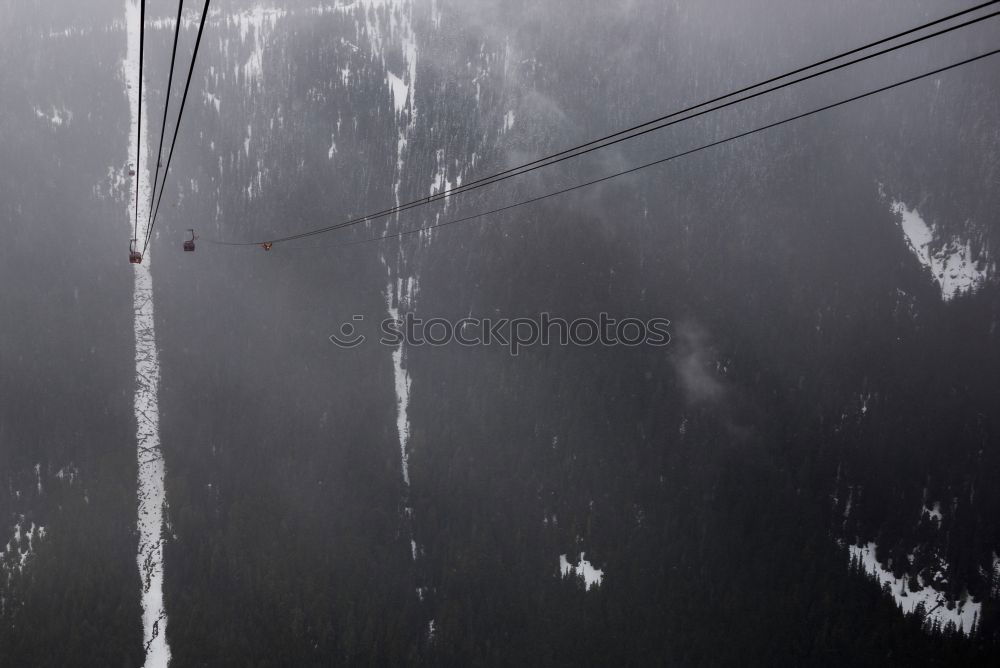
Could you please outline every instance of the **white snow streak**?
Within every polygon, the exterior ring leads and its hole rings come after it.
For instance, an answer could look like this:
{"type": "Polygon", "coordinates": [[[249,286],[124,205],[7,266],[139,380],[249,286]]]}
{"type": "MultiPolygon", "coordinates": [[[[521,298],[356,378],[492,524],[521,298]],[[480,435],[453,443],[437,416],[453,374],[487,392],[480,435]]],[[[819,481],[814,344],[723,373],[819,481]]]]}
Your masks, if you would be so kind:
{"type": "MultiPolygon", "coordinates": [[[[407,449],[409,437],[408,407],[411,381],[405,368],[403,356],[404,352],[403,346],[399,345],[392,353],[397,404],[397,429],[400,447],[402,476],[404,484],[408,490],[410,483],[408,461],[409,454],[407,449]]],[[[390,283],[386,291],[387,309],[391,319],[399,320],[399,310],[394,304],[392,284],[390,283]]],[[[416,559],[416,550],[414,546],[413,554],[416,559]]]]}
{"type": "Polygon", "coordinates": [[[503,132],[509,131],[513,126],[515,122],[515,112],[512,110],[508,110],[504,116],[503,132]]]}
{"type": "MultiPolygon", "coordinates": [[[[385,66],[385,83],[391,95],[397,123],[397,156],[393,192],[395,203],[399,205],[402,176],[408,139],[416,118],[415,91],[417,50],[416,37],[411,24],[412,6],[410,0],[357,0],[351,4],[338,6],[337,10],[355,17],[359,41],[363,30],[373,57],[385,66]],[[398,75],[390,70],[386,58],[390,41],[403,55],[403,67],[398,75]],[[382,25],[386,18],[388,26],[382,25]]],[[[408,414],[411,380],[405,366],[405,349],[402,344],[392,352],[402,482],[404,486],[404,513],[411,540],[411,557],[415,562],[421,552],[413,534],[413,511],[409,504],[410,481],[409,468],[409,446],[410,428],[408,414]]],[[[385,293],[387,311],[391,318],[398,320],[402,306],[412,306],[415,281],[402,278],[408,271],[405,254],[401,244],[395,264],[380,256],[390,278],[385,293]]],[[[341,74],[346,85],[350,73],[349,70],[342,70],[341,74]]],[[[336,149],[333,143],[327,155],[332,159],[336,149]]]]}
{"type": "Polygon", "coordinates": [[[442,12],[436,0],[431,0],[431,20],[435,28],[440,30],[442,17],[442,12]]]}
{"type": "MultiPolygon", "coordinates": [[[[356,17],[359,39],[363,28],[371,52],[385,67],[385,83],[391,95],[398,123],[396,172],[393,193],[398,206],[405,153],[410,132],[414,126],[416,115],[414,89],[417,67],[417,44],[411,21],[411,0],[356,0],[348,4],[318,5],[300,10],[304,14],[319,15],[335,12],[356,17]],[[403,67],[397,75],[385,63],[390,42],[403,54],[403,67]],[[383,18],[387,19],[388,25],[383,25],[383,18]]],[[[258,6],[249,10],[222,17],[226,24],[239,30],[241,44],[253,40],[252,52],[242,69],[247,86],[259,84],[262,78],[263,51],[268,37],[278,20],[297,12],[258,6]]],[[[400,445],[401,471],[407,502],[409,494],[409,426],[408,413],[410,378],[405,367],[405,352],[402,346],[392,353],[397,407],[397,429],[400,445]]],[[[399,317],[399,304],[411,304],[416,290],[416,281],[412,279],[394,281],[390,279],[386,292],[387,310],[392,318],[399,317]]],[[[412,556],[415,561],[420,549],[412,539],[412,509],[407,506],[405,512],[410,523],[412,556]]],[[[406,270],[405,257],[401,248],[395,272],[385,263],[391,274],[403,274],[406,270]]],[[[244,141],[244,152],[248,157],[252,130],[249,126],[244,141]]],[[[337,151],[334,134],[327,152],[328,158],[332,160],[337,151]]],[[[350,76],[349,64],[339,71],[342,80],[347,86],[350,76]]],[[[207,101],[220,108],[216,97],[205,97],[207,101]]],[[[347,42],[355,51],[359,48],[347,42]]]]}
{"type": "Polygon", "coordinates": [[[394,106],[397,115],[401,113],[405,110],[409,96],[409,85],[400,77],[388,71],[387,76],[389,85],[392,91],[394,106]]]}
{"type": "MultiPolygon", "coordinates": [[[[358,0],[350,5],[340,7],[341,11],[354,13],[360,40],[362,24],[373,57],[381,62],[385,68],[385,83],[391,95],[397,124],[397,151],[393,190],[396,205],[400,205],[400,192],[407,146],[410,134],[415,124],[416,114],[415,90],[417,53],[416,38],[411,22],[412,4],[407,0],[358,0]],[[399,75],[390,70],[386,60],[390,40],[401,51],[403,58],[403,71],[399,75]],[[388,26],[382,26],[383,18],[388,18],[388,26]]],[[[410,506],[409,442],[410,430],[408,413],[411,385],[411,380],[405,365],[405,347],[402,343],[392,353],[401,471],[404,488],[404,516],[410,539],[411,557],[415,563],[421,552],[414,536],[413,510],[410,506]]],[[[389,278],[385,294],[387,311],[391,318],[398,319],[403,306],[412,307],[416,281],[404,278],[409,272],[404,249],[401,243],[394,264],[381,254],[381,261],[387,270],[389,278]]],[[[342,72],[345,84],[350,72],[342,72]]],[[[422,591],[418,587],[417,596],[422,599],[422,591]]]]}
{"type": "MultiPolygon", "coordinates": [[[[133,296],[136,374],[134,409],[137,422],[138,494],[137,520],[139,532],[137,563],[143,584],[141,597],[146,668],[167,667],[171,652],[166,640],[166,613],[163,600],[163,549],[161,532],[165,502],[164,465],[160,455],[158,424],[158,392],[159,368],[154,329],[153,286],[149,265],[150,257],[148,249],[142,263],[134,266],[134,292],[133,296]]],[[[147,133],[147,114],[143,115],[141,128],[137,119],[139,78],[139,33],[140,13],[136,2],[126,0],[127,54],[124,66],[130,107],[129,157],[135,156],[139,134],[141,156],[133,186],[139,189],[140,214],[150,200],[149,163],[147,133]]],[[[135,212],[134,190],[130,193],[128,207],[128,225],[131,233],[135,212]]],[[[144,238],[146,220],[142,222],[138,235],[139,239],[144,238]]]]}

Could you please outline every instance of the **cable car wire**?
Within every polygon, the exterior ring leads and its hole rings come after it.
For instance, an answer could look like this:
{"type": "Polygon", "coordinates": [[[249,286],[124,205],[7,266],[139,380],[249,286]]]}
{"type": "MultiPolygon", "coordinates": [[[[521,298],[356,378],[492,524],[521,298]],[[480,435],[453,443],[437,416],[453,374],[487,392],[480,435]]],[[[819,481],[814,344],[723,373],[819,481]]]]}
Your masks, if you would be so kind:
{"type": "MultiPolygon", "coordinates": [[[[413,208],[426,205],[449,197],[492,184],[570,159],[692,119],[696,118],[829,73],[979,22],[1000,15],[998,11],[965,22],[808,75],[680,118],[675,117],[697,107],[675,112],[663,118],[674,118],[662,123],[651,121],[642,125],[642,130],[628,134],[632,129],[619,132],[581,145],[582,150],[572,149],[565,151],[566,155],[554,159],[544,158],[534,162],[539,164],[517,171],[513,170],[480,179],[477,184],[470,183],[390,209],[310,231],[267,240],[271,244],[309,237],[382,218],[413,208]]],[[[263,242],[242,242],[225,245],[258,245],[263,242]]]]}
{"type": "Polygon", "coordinates": [[[159,194],[156,198],[156,203],[153,214],[146,231],[146,236],[143,247],[143,253],[149,243],[154,225],[156,221],[171,163],[181,122],[185,108],[191,82],[206,21],[209,12],[210,0],[205,0],[204,6],[194,47],[193,53],[177,118],[164,172],[164,178],[161,184],[159,194]]]}
{"type": "Polygon", "coordinates": [[[808,117],[930,77],[1000,54],[1000,48],[972,57],[859,94],[746,131],[678,153],[595,179],[487,211],[439,223],[375,237],[347,242],[320,246],[304,246],[285,248],[293,251],[345,247],[390,240],[435,229],[459,224],[489,216],[565,194],[672,161],[808,117]]]}
{"type": "Polygon", "coordinates": [[[140,159],[142,144],[142,128],[141,124],[142,108],[143,72],[143,59],[144,41],[146,0],[140,0],[140,50],[138,94],[137,145],[136,154],[135,177],[135,212],[133,240],[137,240],[137,230],[139,194],[140,188],[139,183],[141,178],[140,165],[140,159]]]}
{"type": "Polygon", "coordinates": [[[179,0],[177,19],[175,26],[175,32],[173,42],[172,53],[163,115],[159,145],[157,156],[156,169],[152,191],[153,195],[150,199],[150,207],[147,220],[152,220],[153,208],[162,158],[162,151],[170,100],[177,48],[182,16],[184,0],[179,0]]]}
{"type": "Polygon", "coordinates": [[[1000,11],[995,11],[830,67],[720,104],[716,103],[822,65],[900,38],[995,4],[1000,0],[992,0],[970,8],[796,69],[786,73],[626,129],[537,160],[411,202],[335,224],[295,234],[260,241],[240,242],[206,239],[208,243],[232,246],[254,246],[266,243],[281,243],[313,236],[387,217],[414,208],[425,205],[552,165],[722,109],[759,97],[892,52],[1000,15],[1000,11]]]}

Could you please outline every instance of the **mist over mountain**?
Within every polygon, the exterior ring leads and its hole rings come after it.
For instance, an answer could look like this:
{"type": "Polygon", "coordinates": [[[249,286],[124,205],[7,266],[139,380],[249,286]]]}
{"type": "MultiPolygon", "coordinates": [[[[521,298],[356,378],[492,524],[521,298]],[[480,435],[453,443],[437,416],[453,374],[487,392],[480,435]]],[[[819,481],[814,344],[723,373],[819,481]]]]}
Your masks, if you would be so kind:
{"type": "MultiPolygon", "coordinates": [[[[813,110],[999,48],[1000,16],[515,178],[441,197],[442,193],[971,7],[959,1],[641,0],[221,0],[211,1],[169,172],[156,169],[178,5],[148,1],[139,88],[139,5],[131,0],[0,0],[0,640],[0,666],[657,665],[995,665],[1000,655],[1000,174],[1000,56],[992,56],[690,155],[536,202],[520,203],[813,110]],[[384,319],[539,318],[669,320],[667,345],[481,345],[381,345],[384,319]],[[125,247],[148,228],[154,179],[166,185],[141,265],[128,264],[125,247]],[[418,206],[313,236],[258,245],[423,200],[418,206]],[[345,330],[366,336],[359,346],[336,345],[345,330]],[[194,229],[196,252],[181,250],[194,229]]],[[[164,167],[201,18],[202,2],[184,2],[163,155],[164,167]]]]}

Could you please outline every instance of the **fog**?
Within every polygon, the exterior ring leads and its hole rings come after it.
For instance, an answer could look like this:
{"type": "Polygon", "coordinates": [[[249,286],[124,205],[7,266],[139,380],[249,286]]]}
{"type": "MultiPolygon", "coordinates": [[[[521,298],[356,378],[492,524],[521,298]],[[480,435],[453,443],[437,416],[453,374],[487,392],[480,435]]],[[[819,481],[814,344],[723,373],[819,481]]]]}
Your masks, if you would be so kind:
{"type": "MultiPolygon", "coordinates": [[[[713,142],[995,49],[1000,28],[996,18],[547,168],[347,228],[262,249],[248,244],[329,226],[423,198],[674,112],[968,7],[957,1],[516,0],[213,1],[150,246],[159,370],[159,428],[166,489],[163,524],[165,629],[173,665],[232,665],[664,663],[682,665],[863,663],[887,646],[900,661],[982,659],[994,650],[998,494],[989,480],[999,471],[997,351],[1000,158],[998,60],[990,58],[595,186],[420,234],[395,235],[499,208],[713,142]],[[378,344],[377,325],[393,311],[424,317],[661,317],[672,321],[669,347],[531,346],[514,358],[501,346],[388,347],[378,344]],[[927,620],[902,616],[874,583],[849,568],[848,546],[878,543],[877,563],[934,586],[949,600],[983,603],[978,644],[946,643],[927,620]],[[933,253],[965,247],[985,281],[947,301],[900,229],[895,200],[917,209],[934,231],[933,253]],[[605,575],[592,589],[561,576],[558,556],[581,554],[605,575]],[[369,340],[350,350],[330,343],[345,322],[357,325],[369,340]],[[919,509],[942,501],[946,519],[931,527],[919,509]],[[194,254],[180,249],[190,227],[199,235],[194,254]]],[[[22,563],[20,541],[0,556],[0,663],[14,665],[135,665],[147,660],[138,547],[133,270],[127,261],[131,113],[123,68],[126,52],[125,0],[0,0],[0,451],[2,544],[32,523],[46,528],[22,563]]],[[[144,69],[151,156],[159,145],[176,5],[148,2],[144,69]]],[[[169,147],[202,4],[187,2],[167,123],[169,147]]]]}

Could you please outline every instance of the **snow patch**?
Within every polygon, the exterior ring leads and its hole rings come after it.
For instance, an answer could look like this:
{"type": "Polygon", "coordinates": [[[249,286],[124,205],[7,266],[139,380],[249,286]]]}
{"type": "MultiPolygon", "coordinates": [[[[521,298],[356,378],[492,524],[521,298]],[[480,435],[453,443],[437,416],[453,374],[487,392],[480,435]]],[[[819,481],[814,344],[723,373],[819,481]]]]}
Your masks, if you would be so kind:
{"type": "Polygon", "coordinates": [[[402,113],[406,108],[409,97],[409,85],[400,77],[391,72],[387,72],[387,81],[392,92],[395,111],[397,115],[402,113]]]}
{"type": "Polygon", "coordinates": [[[57,471],[54,477],[63,482],[67,482],[71,485],[74,483],[78,475],[78,470],[74,464],[68,464],[57,471]]]}
{"type": "Polygon", "coordinates": [[[909,208],[902,201],[894,200],[891,204],[892,211],[901,217],[901,226],[911,251],[925,268],[930,271],[941,292],[942,298],[947,301],[976,289],[987,281],[989,262],[974,260],[970,242],[954,237],[944,240],[939,249],[934,250],[934,228],[925,222],[916,208],[909,208]]]}
{"type": "Polygon", "coordinates": [[[579,553],[579,559],[576,565],[570,563],[567,558],[567,554],[560,555],[559,561],[561,574],[563,578],[582,576],[587,590],[600,586],[603,581],[603,570],[594,568],[592,564],[585,559],[585,552],[579,553]]]}
{"type": "Polygon", "coordinates": [[[990,593],[991,597],[995,599],[1000,599],[1000,557],[994,552],[992,555],[992,568],[989,579],[991,584],[990,593]]]}
{"type": "Polygon", "coordinates": [[[52,106],[50,112],[37,107],[33,108],[36,117],[47,121],[55,128],[71,123],[73,118],[73,112],[64,107],[60,108],[52,106]]]}
{"type": "Polygon", "coordinates": [[[278,20],[288,15],[287,10],[278,8],[266,8],[258,6],[242,12],[227,16],[227,26],[236,27],[239,31],[241,44],[248,44],[248,38],[252,40],[251,53],[242,68],[247,88],[263,80],[263,56],[266,43],[278,20]]]}
{"type": "Polygon", "coordinates": [[[210,93],[203,91],[203,97],[206,102],[214,106],[216,113],[220,113],[221,107],[221,101],[219,97],[210,93]]]}
{"type": "Polygon", "coordinates": [[[435,29],[440,29],[441,25],[442,13],[440,6],[438,4],[437,0],[431,0],[431,6],[430,11],[432,24],[434,25],[435,29]]]}
{"type": "Polygon", "coordinates": [[[13,527],[13,534],[6,544],[4,549],[0,551],[0,571],[4,571],[8,583],[15,572],[22,572],[30,557],[34,554],[37,540],[45,538],[45,527],[32,522],[28,525],[23,515],[18,515],[18,520],[13,527]]]}
{"type": "Polygon", "coordinates": [[[944,594],[924,584],[923,579],[917,575],[917,591],[911,591],[911,578],[905,574],[900,578],[896,578],[891,571],[883,567],[876,559],[876,543],[870,542],[863,546],[849,546],[850,563],[857,562],[864,571],[884,587],[888,586],[891,595],[904,614],[914,614],[922,604],[927,625],[937,622],[943,627],[952,622],[958,630],[967,635],[971,634],[978,621],[981,610],[981,603],[975,602],[966,596],[960,601],[950,602],[944,594]]]}
{"type": "Polygon", "coordinates": [[[447,179],[447,164],[445,158],[445,151],[439,148],[436,152],[436,166],[435,173],[430,186],[429,191],[430,196],[445,193],[445,205],[447,206],[448,193],[457,186],[447,179]]]}

